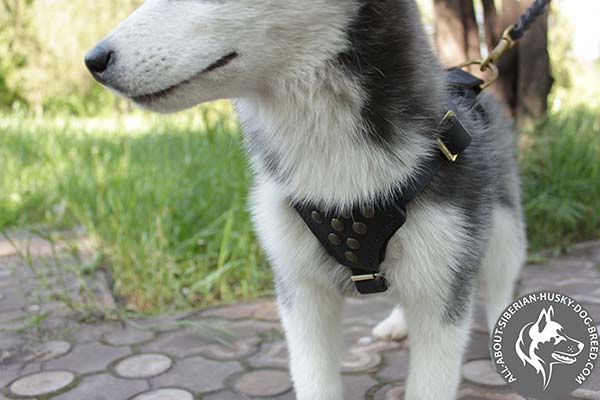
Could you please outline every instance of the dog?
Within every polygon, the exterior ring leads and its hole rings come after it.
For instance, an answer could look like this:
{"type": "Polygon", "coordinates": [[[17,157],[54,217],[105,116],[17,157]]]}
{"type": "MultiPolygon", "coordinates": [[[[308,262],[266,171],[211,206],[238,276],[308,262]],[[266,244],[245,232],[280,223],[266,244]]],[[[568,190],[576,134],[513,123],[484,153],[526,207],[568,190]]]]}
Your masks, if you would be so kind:
{"type": "Polygon", "coordinates": [[[576,357],[582,352],[584,345],[582,342],[570,337],[564,333],[564,327],[558,322],[554,320],[554,309],[551,305],[548,309],[542,309],[537,320],[527,324],[521,329],[515,348],[517,354],[524,366],[529,365],[535,369],[537,374],[541,374],[543,382],[543,390],[547,388],[551,380],[554,366],[562,364],[571,365],[577,361],[576,357]]]}
{"type": "MultiPolygon", "coordinates": [[[[359,296],[348,269],[330,257],[291,204],[318,204],[325,209],[341,211],[376,202],[418,173],[420,161],[438,150],[435,136],[449,97],[445,72],[428,41],[415,0],[148,0],[87,53],[85,62],[96,80],[144,109],[163,113],[176,112],[210,100],[232,98],[244,131],[244,140],[254,177],[249,203],[257,236],[273,268],[279,312],[290,352],[290,370],[298,400],[339,400],[344,397],[340,371],[342,355],[342,309],[345,296],[359,296]]],[[[379,338],[410,338],[410,370],[404,395],[410,400],[448,400],[456,397],[463,351],[468,343],[475,288],[479,277],[484,281],[487,317],[490,328],[512,297],[514,284],[527,252],[512,123],[498,102],[485,93],[477,101],[488,117],[485,121],[466,104],[458,104],[455,111],[472,136],[472,144],[454,164],[443,167],[408,208],[407,223],[390,238],[380,270],[390,286],[385,295],[398,307],[373,331],[379,338]]]]}

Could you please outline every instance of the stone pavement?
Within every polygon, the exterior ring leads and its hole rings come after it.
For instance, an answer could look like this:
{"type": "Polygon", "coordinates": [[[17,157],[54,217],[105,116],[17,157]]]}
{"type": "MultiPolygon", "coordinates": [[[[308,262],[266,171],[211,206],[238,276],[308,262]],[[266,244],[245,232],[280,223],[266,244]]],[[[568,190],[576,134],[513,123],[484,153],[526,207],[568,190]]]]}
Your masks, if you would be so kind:
{"type": "MultiPolygon", "coordinates": [[[[0,241],[0,399],[79,400],[224,400],[262,398],[281,400],[294,398],[287,369],[287,351],[273,301],[263,300],[144,319],[140,318],[85,323],[82,319],[101,311],[105,314],[116,307],[108,290],[107,275],[97,271],[88,276],[75,275],[72,269],[61,267],[69,264],[68,259],[53,256],[49,244],[39,239],[26,243],[23,237],[18,244],[31,247],[31,264],[23,261],[6,241],[0,241]],[[87,312],[76,312],[67,305],[75,303],[87,312]]],[[[369,335],[372,326],[385,317],[391,306],[377,297],[365,301],[349,300],[345,312],[345,342],[348,350],[342,367],[347,400],[402,400],[408,365],[409,344],[377,341],[369,335]]],[[[600,241],[579,246],[568,255],[525,268],[520,288],[521,294],[543,289],[554,289],[577,299],[600,321],[600,241]]],[[[460,399],[518,400],[523,398],[513,393],[492,369],[488,351],[488,342],[482,309],[478,304],[472,338],[463,366],[460,399]]],[[[600,399],[600,364],[592,377],[568,399],[600,399]]]]}

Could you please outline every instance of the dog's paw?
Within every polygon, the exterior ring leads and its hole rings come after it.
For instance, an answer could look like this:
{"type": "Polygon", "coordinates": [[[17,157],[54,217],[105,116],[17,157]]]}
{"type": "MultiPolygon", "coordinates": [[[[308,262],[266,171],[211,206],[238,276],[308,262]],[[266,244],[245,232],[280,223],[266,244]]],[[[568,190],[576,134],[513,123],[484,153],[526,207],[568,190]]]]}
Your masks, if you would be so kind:
{"type": "Polygon", "coordinates": [[[408,333],[408,330],[405,316],[402,308],[396,307],[388,317],[374,327],[371,334],[378,339],[392,341],[400,341],[406,338],[408,333]]]}

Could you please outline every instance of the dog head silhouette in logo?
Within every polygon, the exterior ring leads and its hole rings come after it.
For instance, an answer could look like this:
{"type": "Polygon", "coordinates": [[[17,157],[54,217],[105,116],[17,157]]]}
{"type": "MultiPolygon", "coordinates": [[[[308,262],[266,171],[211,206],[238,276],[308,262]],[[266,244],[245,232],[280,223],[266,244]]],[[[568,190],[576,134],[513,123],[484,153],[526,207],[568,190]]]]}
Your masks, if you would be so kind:
{"type": "Polygon", "coordinates": [[[568,365],[576,363],[576,357],[580,354],[584,347],[583,343],[568,336],[565,332],[565,328],[558,322],[554,320],[554,308],[551,306],[546,309],[542,309],[537,321],[529,323],[522,328],[515,346],[516,351],[524,366],[528,364],[535,369],[537,373],[542,375],[543,381],[543,389],[545,390],[551,381],[553,368],[557,364],[564,364],[568,365]]]}

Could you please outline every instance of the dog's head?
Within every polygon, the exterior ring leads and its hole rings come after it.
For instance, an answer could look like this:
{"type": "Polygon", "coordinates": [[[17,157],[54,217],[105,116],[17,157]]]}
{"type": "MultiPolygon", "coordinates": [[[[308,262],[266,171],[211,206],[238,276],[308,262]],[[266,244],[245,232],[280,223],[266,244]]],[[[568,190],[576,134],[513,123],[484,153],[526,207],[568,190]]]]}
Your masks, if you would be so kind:
{"type": "Polygon", "coordinates": [[[536,321],[524,326],[521,331],[516,346],[516,351],[523,364],[528,364],[535,368],[538,373],[541,373],[544,378],[544,387],[547,386],[551,378],[552,366],[556,364],[572,364],[576,362],[576,357],[582,352],[584,345],[582,342],[572,338],[567,335],[563,326],[558,322],[554,320],[554,310],[552,306],[547,309],[543,309],[536,321]]]}
{"type": "Polygon", "coordinates": [[[178,111],[213,99],[239,97],[264,89],[280,79],[304,79],[301,71],[310,71],[311,67],[326,62],[346,46],[344,31],[354,12],[355,2],[351,0],[312,0],[308,1],[286,0],[146,0],[143,5],[93,48],[86,56],[86,65],[98,81],[145,108],[161,112],[178,111]]]}

